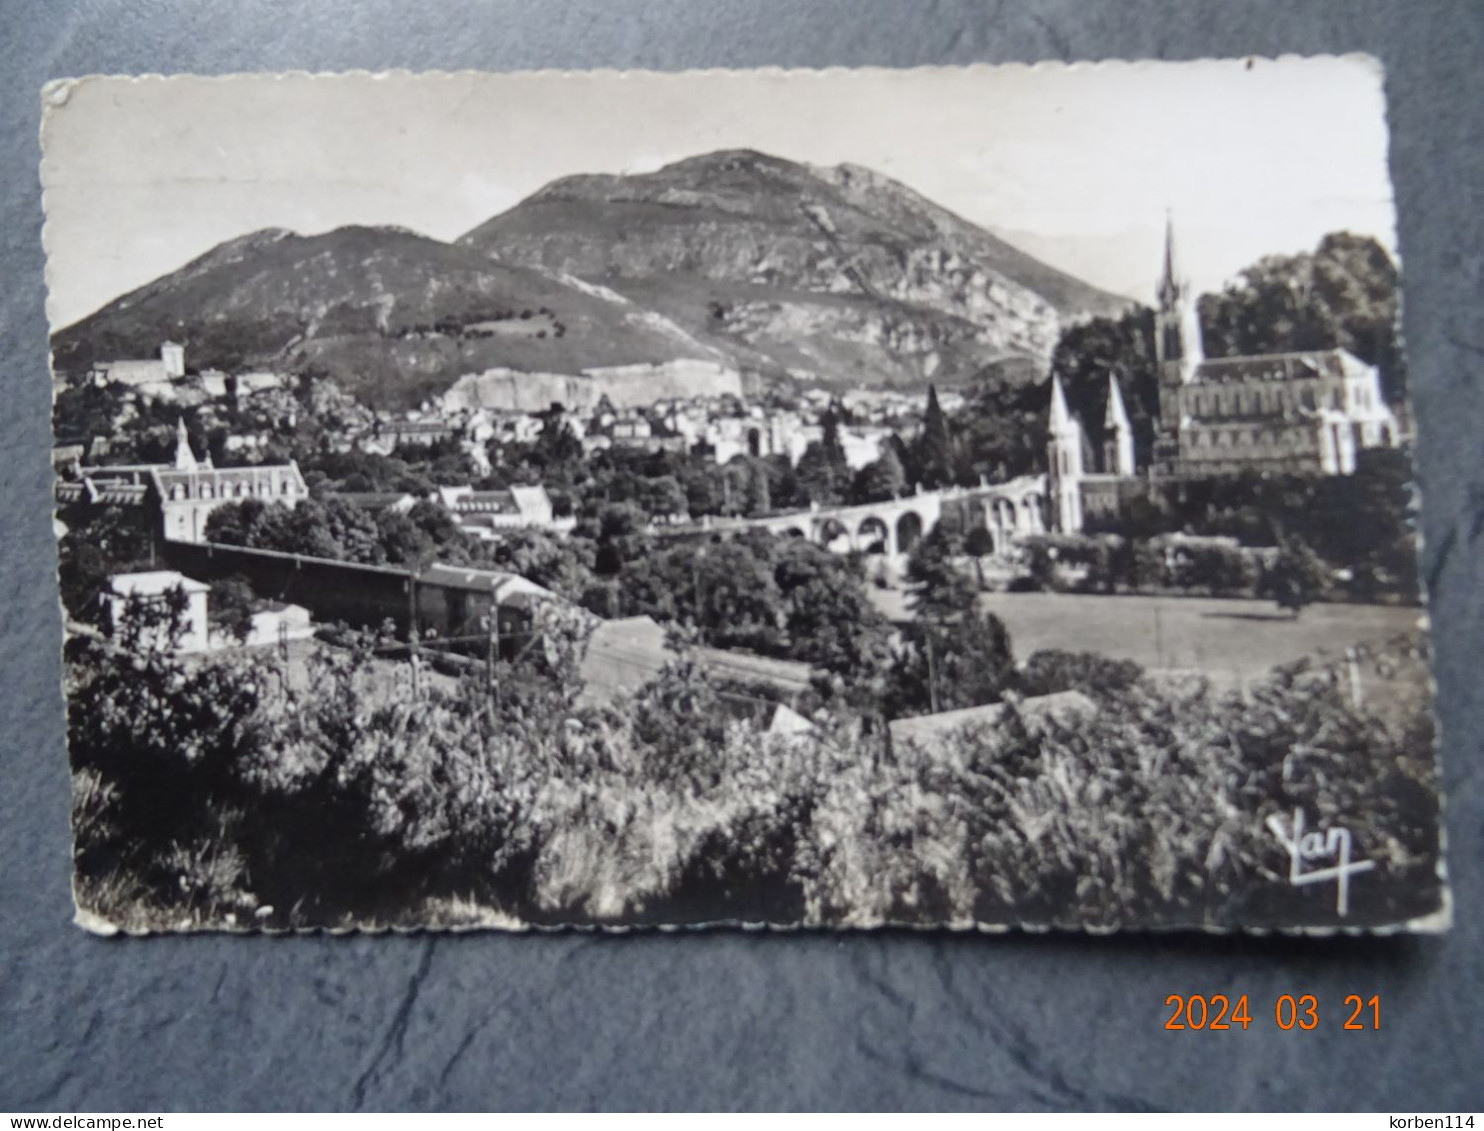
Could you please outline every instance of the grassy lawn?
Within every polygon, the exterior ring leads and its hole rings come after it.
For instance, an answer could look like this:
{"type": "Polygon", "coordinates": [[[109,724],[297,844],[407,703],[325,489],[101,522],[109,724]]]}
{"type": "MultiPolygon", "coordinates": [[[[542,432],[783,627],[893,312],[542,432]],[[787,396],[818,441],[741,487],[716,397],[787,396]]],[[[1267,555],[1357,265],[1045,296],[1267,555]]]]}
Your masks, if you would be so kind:
{"type": "MultiPolygon", "coordinates": [[[[1151,671],[1201,671],[1220,683],[1232,684],[1261,675],[1275,665],[1307,657],[1339,658],[1347,647],[1362,643],[1379,643],[1415,629],[1422,610],[1405,607],[1330,604],[1311,605],[1296,620],[1270,602],[1240,599],[1055,594],[1051,593],[986,593],[980,607],[997,615],[1009,629],[1017,659],[1046,648],[1093,652],[1136,661],[1151,671]]],[[[903,591],[869,588],[873,601],[889,616],[896,620],[906,616],[903,591]]]]}

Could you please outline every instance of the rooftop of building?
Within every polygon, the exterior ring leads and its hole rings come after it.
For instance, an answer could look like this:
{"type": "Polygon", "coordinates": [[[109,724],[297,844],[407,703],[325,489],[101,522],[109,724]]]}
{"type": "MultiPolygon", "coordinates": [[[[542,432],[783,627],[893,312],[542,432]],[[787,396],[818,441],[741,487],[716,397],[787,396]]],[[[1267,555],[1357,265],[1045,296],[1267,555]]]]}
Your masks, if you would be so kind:
{"type": "Polygon", "coordinates": [[[1322,377],[1361,376],[1372,368],[1347,350],[1337,347],[1323,350],[1297,351],[1259,355],[1206,358],[1197,365],[1193,377],[1193,383],[1217,383],[1248,380],[1287,380],[1322,377]]]}
{"type": "Polygon", "coordinates": [[[334,497],[361,509],[374,511],[383,510],[403,504],[410,505],[416,501],[415,497],[408,492],[389,491],[335,492],[334,497]]]}
{"type": "Polygon", "coordinates": [[[444,588],[492,594],[502,603],[517,604],[529,604],[557,598],[553,592],[519,575],[504,571],[438,563],[434,563],[417,575],[418,584],[434,585],[444,588]]]}
{"type": "Polygon", "coordinates": [[[550,509],[550,497],[542,485],[488,489],[477,489],[470,487],[442,487],[438,489],[440,499],[446,507],[459,512],[478,512],[498,514],[528,514],[534,511],[550,509]]]}
{"type": "MultiPolygon", "coordinates": [[[[1001,702],[926,715],[896,719],[888,725],[893,743],[912,742],[929,746],[961,728],[996,725],[1004,718],[1008,705],[1001,702]]],[[[1031,730],[1046,726],[1048,722],[1064,725],[1073,725],[1089,718],[1097,712],[1097,704],[1081,691],[1070,690],[1022,700],[1019,705],[1020,717],[1031,730]]]]}
{"type": "Polygon", "coordinates": [[[167,570],[114,574],[109,580],[109,587],[116,594],[122,596],[135,595],[145,597],[159,596],[176,588],[180,588],[187,593],[203,593],[209,591],[210,586],[185,576],[177,571],[167,570]]]}
{"type": "Polygon", "coordinates": [[[436,420],[398,420],[383,422],[377,426],[383,431],[405,433],[428,433],[452,431],[459,427],[455,421],[436,420]]]}

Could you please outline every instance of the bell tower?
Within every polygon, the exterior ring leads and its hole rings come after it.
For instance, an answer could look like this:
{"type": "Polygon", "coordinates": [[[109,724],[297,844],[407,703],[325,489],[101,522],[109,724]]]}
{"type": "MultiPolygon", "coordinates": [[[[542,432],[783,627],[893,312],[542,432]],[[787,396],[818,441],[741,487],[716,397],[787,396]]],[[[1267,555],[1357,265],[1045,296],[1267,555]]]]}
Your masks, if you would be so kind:
{"type": "Polygon", "coordinates": [[[1156,468],[1169,473],[1179,460],[1179,439],[1182,413],[1180,391],[1193,377],[1203,358],[1203,348],[1195,296],[1179,268],[1172,217],[1167,212],[1163,266],[1157,289],[1157,308],[1155,316],[1155,348],[1158,376],[1160,418],[1155,441],[1154,461],[1156,468]]]}
{"type": "Polygon", "coordinates": [[[1156,358],[1160,368],[1161,384],[1178,384],[1187,382],[1202,359],[1202,345],[1194,292],[1179,270],[1172,216],[1167,214],[1163,267],[1156,294],[1158,305],[1156,316],[1156,358]]]}

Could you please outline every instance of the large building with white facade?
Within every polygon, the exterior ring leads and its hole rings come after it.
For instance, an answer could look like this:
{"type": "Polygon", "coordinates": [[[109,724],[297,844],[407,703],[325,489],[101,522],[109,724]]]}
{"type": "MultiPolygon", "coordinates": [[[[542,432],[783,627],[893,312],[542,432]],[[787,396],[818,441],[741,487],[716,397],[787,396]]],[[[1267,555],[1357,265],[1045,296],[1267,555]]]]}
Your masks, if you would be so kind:
{"type": "Polygon", "coordinates": [[[225,504],[255,498],[265,503],[278,502],[293,508],[310,494],[306,483],[295,462],[279,465],[249,465],[226,468],[214,468],[209,457],[199,460],[192,450],[182,421],[178,427],[176,454],[172,463],[81,467],[75,479],[57,481],[55,494],[58,505],[135,506],[153,507],[159,514],[159,534],[169,541],[206,542],[206,522],[212,512],[225,504]]]}
{"type": "Polygon", "coordinates": [[[1155,330],[1159,385],[1159,407],[1152,458],[1147,468],[1137,466],[1133,430],[1117,377],[1109,376],[1101,453],[1090,452],[1082,424],[1070,410],[1060,380],[1053,375],[1049,405],[1046,491],[1049,527],[1063,533],[1080,531],[1088,516],[1116,514],[1129,498],[1146,492],[1158,481],[1194,480],[1241,474],[1347,475],[1354,471],[1360,451],[1400,445],[1400,424],[1384,399],[1377,369],[1341,348],[1241,357],[1205,358],[1193,291],[1178,271],[1172,228],[1167,235],[1155,330]]]}
{"type": "Polygon", "coordinates": [[[1156,472],[1184,477],[1237,474],[1246,471],[1328,475],[1352,473],[1359,450],[1396,446],[1400,441],[1398,422],[1383,397],[1377,369],[1340,348],[1241,357],[1205,358],[1194,291],[1178,270],[1172,226],[1167,232],[1163,270],[1158,291],[1155,343],[1159,369],[1160,411],[1153,463],[1156,472]]]}

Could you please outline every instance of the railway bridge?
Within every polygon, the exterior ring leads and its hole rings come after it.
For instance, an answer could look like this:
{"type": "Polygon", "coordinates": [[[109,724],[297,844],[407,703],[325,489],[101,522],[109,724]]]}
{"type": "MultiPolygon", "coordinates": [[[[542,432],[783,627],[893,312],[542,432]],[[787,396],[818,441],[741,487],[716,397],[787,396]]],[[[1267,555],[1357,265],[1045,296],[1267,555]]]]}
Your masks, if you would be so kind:
{"type": "Polygon", "coordinates": [[[781,536],[803,537],[836,553],[863,552],[892,556],[905,555],[940,522],[946,511],[961,511],[969,527],[984,527],[990,534],[993,554],[1009,555],[1016,537],[1046,531],[1046,484],[1044,476],[1025,476],[1004,484],[917,491],[908,496],[861,505],[824,507],[815,504],[811,509],[758,518],[702,523],[706,530],[764,529],[781,536]]]}

